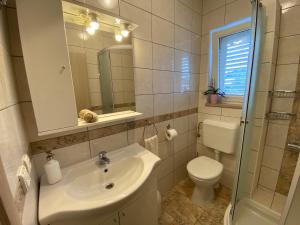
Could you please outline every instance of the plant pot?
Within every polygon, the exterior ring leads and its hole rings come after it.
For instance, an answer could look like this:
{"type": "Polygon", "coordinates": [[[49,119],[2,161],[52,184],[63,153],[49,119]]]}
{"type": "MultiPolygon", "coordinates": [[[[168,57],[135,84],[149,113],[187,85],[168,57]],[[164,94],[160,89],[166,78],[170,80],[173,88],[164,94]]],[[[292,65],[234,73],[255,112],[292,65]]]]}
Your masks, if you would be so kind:
{"type": "Polygon", "coordinates": [[[209,103],[214,105],[220,103],[221,98],[222,97],[217,94],[212,94],[209,96],[210,100],[209,103]]]}

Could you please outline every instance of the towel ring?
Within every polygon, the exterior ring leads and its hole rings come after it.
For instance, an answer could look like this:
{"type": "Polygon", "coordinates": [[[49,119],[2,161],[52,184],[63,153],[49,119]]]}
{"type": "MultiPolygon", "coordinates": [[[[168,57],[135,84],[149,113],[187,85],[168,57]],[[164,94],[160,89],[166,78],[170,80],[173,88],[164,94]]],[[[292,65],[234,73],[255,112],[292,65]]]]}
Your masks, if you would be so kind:
{"type": "MultiPolygon", "coordinates": [[[[151,121],[147,120],[146,121],[147,125],[146,123],[143,130],[143,139],[145,139],[145,132],[146,126],[150,126],[152,124],[151,121]]],[[[155,124],[156,123],[153,123],[156,133],[157,136],[158,134],[158,130],[155,124]]]]}

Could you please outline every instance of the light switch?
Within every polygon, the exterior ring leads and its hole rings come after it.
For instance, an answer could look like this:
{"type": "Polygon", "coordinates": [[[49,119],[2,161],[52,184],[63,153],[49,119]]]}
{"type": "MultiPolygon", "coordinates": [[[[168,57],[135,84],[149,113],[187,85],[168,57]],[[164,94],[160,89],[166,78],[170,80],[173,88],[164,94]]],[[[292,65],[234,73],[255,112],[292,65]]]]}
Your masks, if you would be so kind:
{"type": "Polygon", "coordinates": [[[23,165],[21,165],[18,170],[17,175],[18,178],[22,188],[25,194],[27,193],[30,187],[31,179],[31,178],[27,170],[27,168],[23,165]]]}

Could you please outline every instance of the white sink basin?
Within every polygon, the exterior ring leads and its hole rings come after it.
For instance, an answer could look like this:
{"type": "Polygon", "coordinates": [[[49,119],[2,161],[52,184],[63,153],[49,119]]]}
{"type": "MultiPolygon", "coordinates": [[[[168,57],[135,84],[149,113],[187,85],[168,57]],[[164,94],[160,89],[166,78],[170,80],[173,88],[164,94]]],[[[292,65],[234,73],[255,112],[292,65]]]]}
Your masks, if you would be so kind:
{"type": "Polygon", "coordinates": [[[100,166],[97,157],[63,169],[63,180],[56,184],[50,186],[43,175],[40,188],[39,211],[39,220],[41,225],[48,224],[55,221],[76,216],[88,214],[96,210],[101,213],[118,206],[125,199],[137,191],[150,175],[154,167],[160,159],[149,151],[137,144],[133,144],[107,154],[111,161],[109,165],[105,166],[100,166]]]}

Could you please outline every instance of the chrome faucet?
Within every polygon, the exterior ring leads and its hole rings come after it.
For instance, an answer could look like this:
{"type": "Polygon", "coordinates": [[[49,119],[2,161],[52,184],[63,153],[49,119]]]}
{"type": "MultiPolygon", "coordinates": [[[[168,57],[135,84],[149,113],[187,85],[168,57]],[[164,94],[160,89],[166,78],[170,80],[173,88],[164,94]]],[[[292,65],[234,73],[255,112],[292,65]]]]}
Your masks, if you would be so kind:
{"type": "Polygon", "coordinates": [[[101,165],[105,165],[110,163],[110,159],[106,156],[107,152],[106,151],[103,151],[99,152],[99,164],[101,165]]]}

